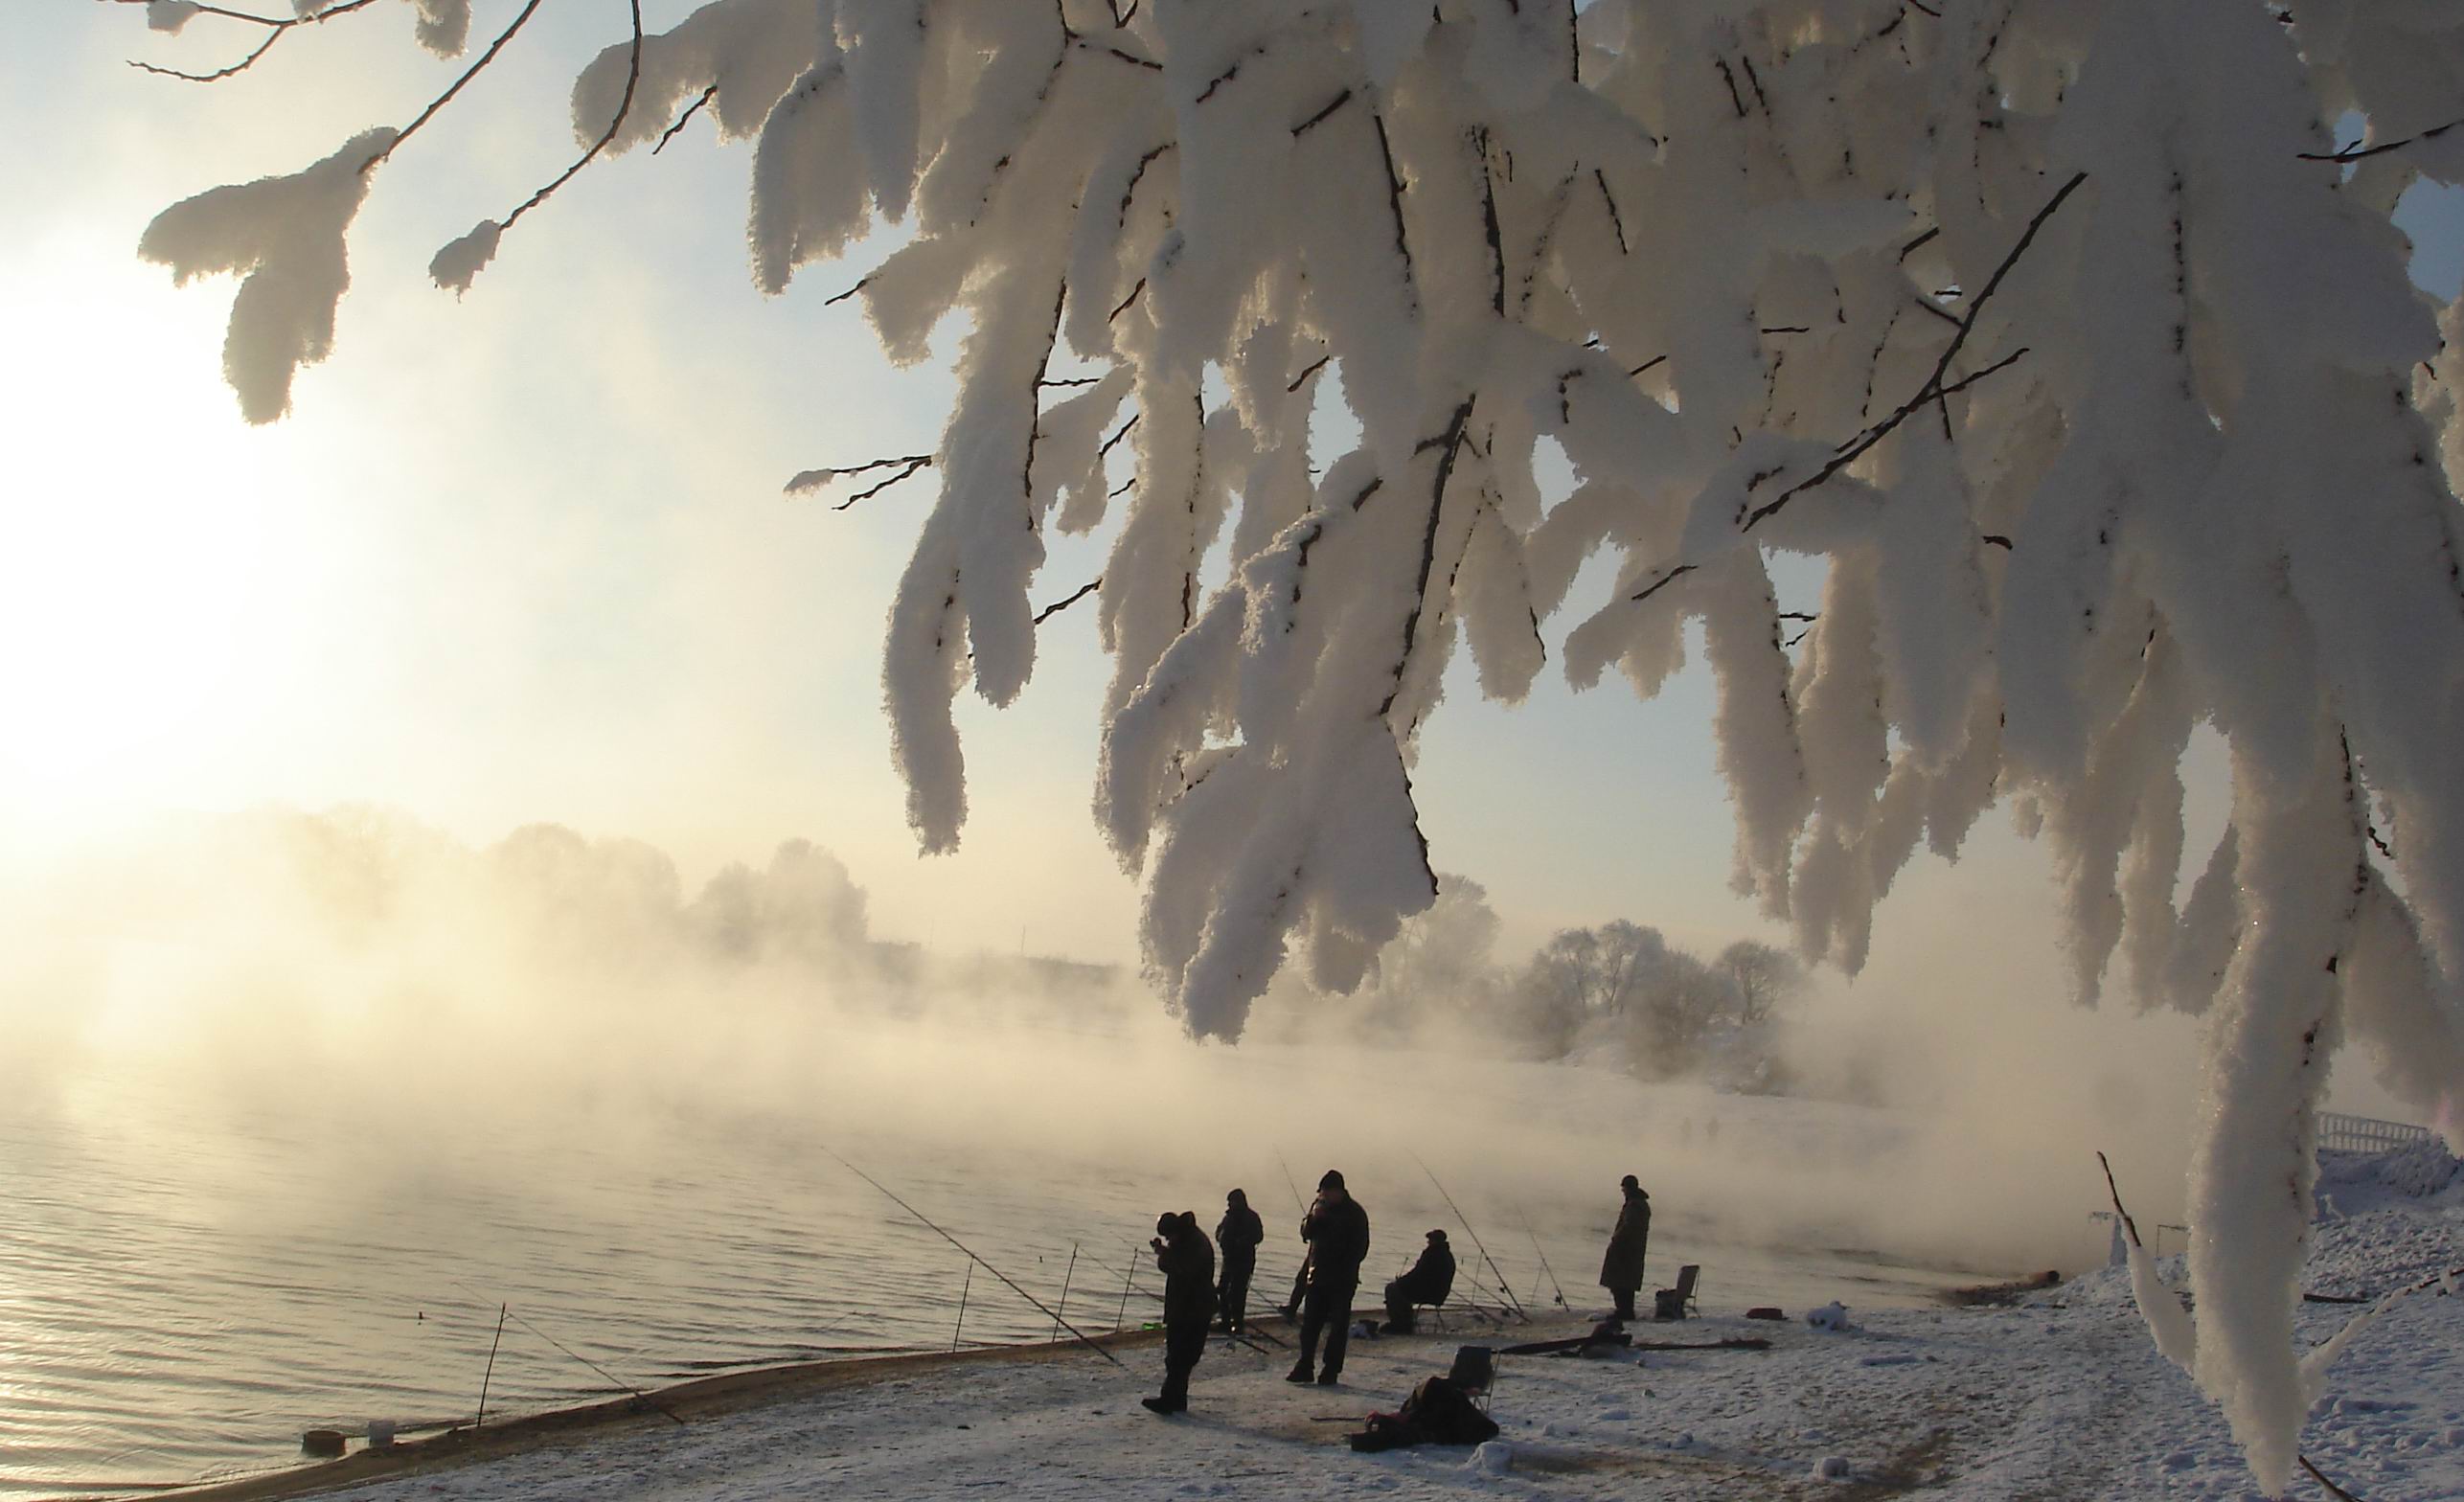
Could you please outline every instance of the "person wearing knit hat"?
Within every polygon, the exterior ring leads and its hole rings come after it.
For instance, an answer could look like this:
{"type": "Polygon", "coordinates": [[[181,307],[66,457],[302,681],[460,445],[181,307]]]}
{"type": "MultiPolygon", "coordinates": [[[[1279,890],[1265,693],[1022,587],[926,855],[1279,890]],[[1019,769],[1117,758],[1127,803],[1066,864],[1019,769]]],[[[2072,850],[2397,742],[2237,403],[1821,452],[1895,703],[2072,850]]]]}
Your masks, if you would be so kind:
{"type": "Polygon", "coordinates": [[[1390,1334],[1415,1333],[1415,1306],[1442,1306],[1449,1295],[1457,1266],[1445,1230],[1435,1228],[1426,1234],[1425,1249],[1409,1271],[1386,1285],[1384,1292],[1387,1320],[1380,1332],[1390,1334]]]}
{"type": "Polygon", "coordinates": [[[1310,1246],[1304,1265],[1307,1288],[1303,1307],[1300,1357],[1286,1380],[1331,1386],[1338,1381],[1347,1349],[1353,1300],[1357,1288],[1359,1268],[1370,1248],[1370,1229],[1365,1210],[1349,1195],[1341,1172],[1330,1169],[1320,1179],[1318,1195],[1302,1221],[1301,1234],[1310,1246]],[[1325,1338],[1324,1367],[1315,1366],[1320,1336],[1325,1338]]]}
{"type": "Polygon", "coordinates": [[[1151,1411],[1167,1418],[1188,1410],[1188,1381],[1203,1353],[1215,1303],[1215,1255],[1193,1212],[1164,1213],[1157,1224],[1158,1236],[1151,1241],[1156,1263],[1166,1279],[1163,1309],[1166,1336],[1166,1376],[1160,1395],[1139,1400],[1151,1411]]]}
{"type": "Polygon", "coordinates": [[[1249,1286],[1255,1267],[1256,1251],[1264,1237],[1262,1218],[1248,1204],[1243,1190],[1235,1188],[1226,1195],[1226,1208],[1215,1236],[1221,1254],[1221,1280],[1218,1289],[1218,1329],[1236,1335],[1243,1331],[1249,1286]]]}

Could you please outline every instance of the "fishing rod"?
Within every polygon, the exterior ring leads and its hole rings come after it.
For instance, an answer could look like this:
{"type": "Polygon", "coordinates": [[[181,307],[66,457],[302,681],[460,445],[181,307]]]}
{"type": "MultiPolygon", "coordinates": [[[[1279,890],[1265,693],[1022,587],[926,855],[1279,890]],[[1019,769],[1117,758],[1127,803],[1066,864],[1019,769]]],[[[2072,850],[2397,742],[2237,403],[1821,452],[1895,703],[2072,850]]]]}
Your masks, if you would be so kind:
{"type": "MultiPolygon", "coordinates": [[[[620,1377],[603,1366],[570,1348],[522,1315],[511,1313],[509,1303],[500,1304],[500,1334],[502,1318],[509,1316],[515,1323],[572,1359],[590,1369],[604,1378],[681,1426],[687,1423],[682,1418],[643,1389],[620,1377]]],[[[478,1291],[457,1278],[455,1283],[476,1297],[478,1291]]]]}
{"type": "Polygon", "coordinates": [[[1514,1207],[1525,1229],[1555,1293],[1555,1302],[1561,1308],[1567,1308],[1566,1300],[1528,1216],[1518,1204],[1514,1207]]]}
{"type": "Polygon", "coordinates": [[[1295,1207],[1306,1217],[1307,1208],[1298,1192],[1296,1183],[1281,1152],[1277,1149],[1275,1155],[1280,1169],[1295,1203],[1295,1207]]]}
{"type": "Polygon", "coordinates": [[[1125,1364],[997,1268],[961,1242],[951,1234],[924,1216],[888,1187],[828,1147],[817,1144],[823,1152],[882,1194],[917,1220],[957,1248],[975,1264],[982,1265],[998,1280],[1109,1362],[1127,1371],[1125,1364]]]}
{"type": "Polygon", "coordinates": [[[1487,1250],[1476,1231],[1428,1166],[1415,1151],[1412,1156],[1472,1240],[1482,1258],[1497,1281],[1500,1291],[1515,1314],[1528,1324],[1530,1317],[1516,1298],[1509,1284],[1487,1250]]]}
{"type": "MultiPolygon", "coordinates": [[[[1136,1260],[1134,1247],[1129,1265],[1129,1274],[1126,1276],[1120,1311],[1116,1314],[1116,1331],[1125,1315],[1128,1297],[1131,1292],[1157,1304],[1166,1303],[1166,1295],[1150,1289],[1133,1287],[1136,1260]]],[[[1244,1329],[1241,1331],[1225,1331],[1221,1332],[1262,1354],[1269,1354],[1250,1336],[1260,1336],[1283,1348],[1287,1344],[1266,1331],[1244,1329]]],[[[1093,1256],[1084,1258],[1095,1270],[1108,1273],[1108,1266],[1093,1256]]]]}

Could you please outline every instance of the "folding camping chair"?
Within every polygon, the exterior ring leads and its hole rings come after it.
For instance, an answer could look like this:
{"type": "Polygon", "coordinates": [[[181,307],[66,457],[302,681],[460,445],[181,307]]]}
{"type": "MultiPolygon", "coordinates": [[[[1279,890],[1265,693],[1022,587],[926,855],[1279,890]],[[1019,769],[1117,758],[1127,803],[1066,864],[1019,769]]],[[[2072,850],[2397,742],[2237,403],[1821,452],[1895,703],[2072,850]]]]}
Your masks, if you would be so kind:
{"type": "Polygon", "coordinates": [[[1447,1378],[1471,1398],[1484,1414],[1489,1410],[1496,1371],[1493,1349],[1487,1346],[1468,1345],[1458,1348],[1447,1378]]]}
{"type": "Polygon", "coordinates": [[[1680,1269],[1675,1287],[1654,1290],[1654,1319],[1659,1321],[1679,1320],[1688,1317],[1690,1311],[1700,1313],[1696,1299],[1696,1290],[1700,1269],[1699,1264],[1683,1264],[1680,1269]]]}

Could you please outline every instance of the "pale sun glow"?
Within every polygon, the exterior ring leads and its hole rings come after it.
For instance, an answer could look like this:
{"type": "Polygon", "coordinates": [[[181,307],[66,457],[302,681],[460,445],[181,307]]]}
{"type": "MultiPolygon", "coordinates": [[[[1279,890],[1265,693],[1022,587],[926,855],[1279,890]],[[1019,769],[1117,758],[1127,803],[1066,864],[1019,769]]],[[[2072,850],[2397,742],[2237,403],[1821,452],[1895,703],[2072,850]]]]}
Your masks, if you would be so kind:
{"type": "Polygon", "coordinates": [[[41,247],[29,260],[0,266],[0,334],[12,349],[47,356],[0,368],[0,399],[17,431],[0,557],[0,696],[11,732],[0,740],[0,808],[39,824],[120,803],[192,799],[242,756],[308,649],[300,607],[315,590],[315,536],[288,525],[282,440],[244,428],[198,356],[218,347],[211,298],[178,297],[131,262],[124,246],[41,247]]]}

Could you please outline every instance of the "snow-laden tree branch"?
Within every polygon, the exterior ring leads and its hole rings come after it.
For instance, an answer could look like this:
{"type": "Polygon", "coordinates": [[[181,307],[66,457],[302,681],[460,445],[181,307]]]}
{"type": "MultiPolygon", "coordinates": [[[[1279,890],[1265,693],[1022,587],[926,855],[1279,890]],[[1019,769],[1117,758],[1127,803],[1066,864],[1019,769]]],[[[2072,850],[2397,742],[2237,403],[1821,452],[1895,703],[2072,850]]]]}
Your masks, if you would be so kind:
{"type": "MultiPolygon", "coordinates": [[[[1732,878],[1816,956],[1859,967],[1878,903],[1920,843],[1952,856],[1984,808],[2009,797],[2053,847],[2077,993],[2093,1002],[2117,958],[2137,1001],[2207,1013],[2212,1042],[2192,1200],[2197,1377],[2224,1406],[2265,1489],[2287,1486],[2303,1402],[2289,1317],[2306,1232],[2313,1113],[2339,1038],[2366,1043],[2390,1086],[2464,1145],[2464,537],[2452,487],[2464,451],[2438,310],[2410,288],[2394,203],[2416,179],[2464,180],[2464,10],[2371,0],[2310,7],[2081,0],[717,0],[662,35],[612,38],[573,99],[584,158],[651,144],[706,102],[722,137],[753,136],[750,256],[768,291],[891,219],[908,238],[854,287],[893,359],[915,361],[945,312],[970,313],[955,408],[937,452],[896,462],[941,481],[890,617],[884,684],[912,822],[928,850],[955,844],[967,813],[955,694],[1009,703],[1032,676],[1046,533],[1112,529],[1096,607],[1113,671],[1095,787],[1098,823],[1144,889],[1148,967],[1195,1033],[1229,1038],[1295,946],[1320,984],[1343,989],[1435,892],[1408,768],[1459,640],[1492,696],[1521,697],[1585,559],[1608,549],[1619,584],[1573,623],[1561,661],[1579,686],[1613,668],[1647,695],[1682,665],[1686,623],[1701,622],[1738,831],[1732,878]],[[2202,721],[2230,749],[2231,822],[2215,851],[2185,851],[2181,757],[2202,721]],[[1826,560],[1825,600],[1789,640],[1767,563],[1781,552],[1826,560]],[[1533,466],[1542,438],[1572,461],[1573,493],[1543,498],[1533,466]],[[1104,373],[1045,406],[1061,351],[1104,373]],[[1338,371],[1349,420],[1321,421],[1316,373],[1338,371]]],[[[284,411],[294,368],[326,353],[348,227],[379,133],[292,177],[212,192],[164,214],[144,247],[181,276],[242,275],[226,364],[252,421],[284,411]]],[[[467,287],[495,244],[441,255],[438,279],[467,287]]],[[[416,0],[429,27],[468,26],[460,0],[416,0]]]]}

